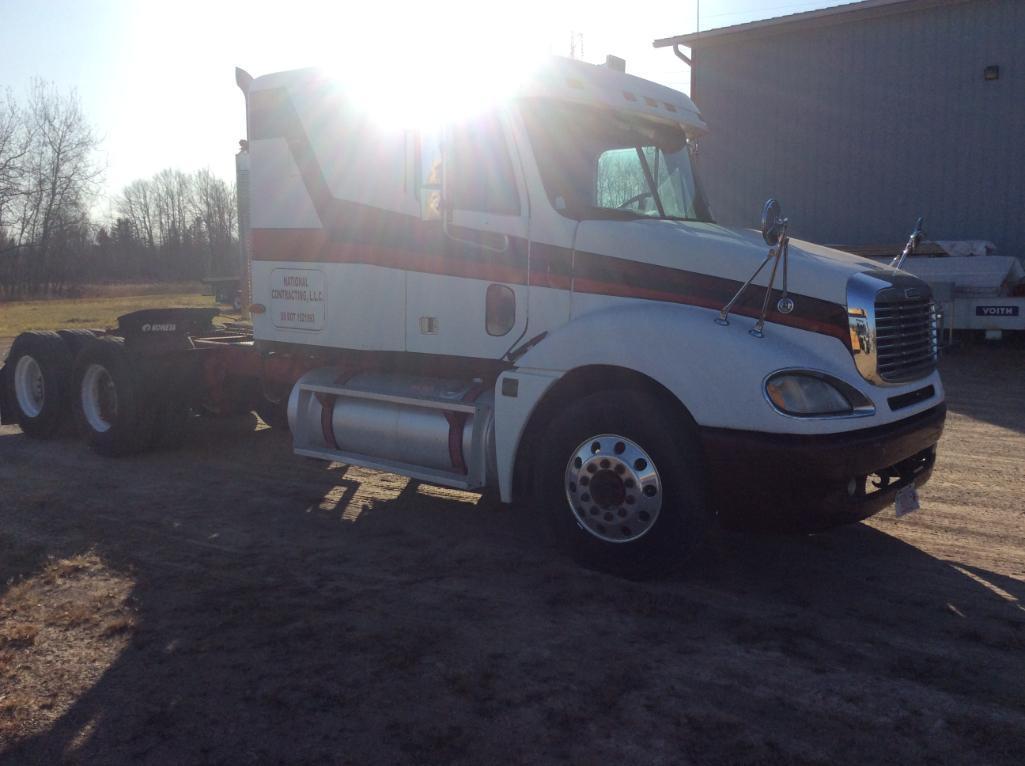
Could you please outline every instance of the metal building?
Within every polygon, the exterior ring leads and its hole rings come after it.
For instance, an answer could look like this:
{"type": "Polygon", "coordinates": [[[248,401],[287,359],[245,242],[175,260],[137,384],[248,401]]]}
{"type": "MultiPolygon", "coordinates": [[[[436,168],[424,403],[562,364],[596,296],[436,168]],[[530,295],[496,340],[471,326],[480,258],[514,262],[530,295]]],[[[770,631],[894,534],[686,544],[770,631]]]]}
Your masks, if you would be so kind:
{"type": "Polygon", "coordinates": [[[902,242],[918,215],[924,215],[929,239],[986,239],[996,243],[999,253],[1025,258],[1025,0],[870,0],[655,41],[655,47],[690,48],[692,94],[712,132],[699,145],[702,176],[718,221],[731,225],[756,226],[762,202],[769,195],[779,198],[797,236],[825,243],[859,245],[902,242]]]}

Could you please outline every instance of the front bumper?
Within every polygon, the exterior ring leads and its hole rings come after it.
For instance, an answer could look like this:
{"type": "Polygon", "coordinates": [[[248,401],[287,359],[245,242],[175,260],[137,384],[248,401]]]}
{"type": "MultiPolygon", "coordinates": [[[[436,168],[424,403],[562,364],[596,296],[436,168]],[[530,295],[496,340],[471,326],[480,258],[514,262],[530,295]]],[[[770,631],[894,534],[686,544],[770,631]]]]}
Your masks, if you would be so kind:
{"type": "Polygon", "coordinates": [[[724,523],[741,526],[823,529],[867,518],[893,503],[897,492],[910,484],[921,486],[930,478],[946,413],[946,405],[942,404],[893,424],[849,432],[813,436],[761,433],[727,429],[702,429],[701,434],[709,474],[712,499],[724,523]]]}

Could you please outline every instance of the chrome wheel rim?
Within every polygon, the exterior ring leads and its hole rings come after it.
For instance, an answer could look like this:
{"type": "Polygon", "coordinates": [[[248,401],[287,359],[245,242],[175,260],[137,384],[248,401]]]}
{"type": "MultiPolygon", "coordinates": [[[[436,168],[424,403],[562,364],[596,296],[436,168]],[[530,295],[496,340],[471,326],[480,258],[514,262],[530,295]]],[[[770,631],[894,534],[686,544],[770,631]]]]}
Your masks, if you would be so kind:
{"type": "Polygon", "coordinates": [[[567,464],[564,477],[566,498],[579,526],[598,539],[611,543],[627,543],[635,541],[647,534],[657,521],[662,506],[663,486],[655,464],[648,453],[630,439],[616,434],[603,434],[586,439],[573,452],[567,464]]]}
{"type": "Polygon", "coordinates": [[[24,414],[31,418],[38,417],[42,411],[45,400],[45,384],[41,367],[35,358],[27,354],[18,359],[14,373],[14,386],[16,399],[19,407],[24,414]]]}
{"type": "Polygon", "coordinates": [[[115,384],[107,369],[99,364],[90,364],[83,377],[81,391],[81,399],[83,415],[91,428],[95,431],[101,433],[108,431],[111,427],[116,416],[118,404],[115,384]]]}

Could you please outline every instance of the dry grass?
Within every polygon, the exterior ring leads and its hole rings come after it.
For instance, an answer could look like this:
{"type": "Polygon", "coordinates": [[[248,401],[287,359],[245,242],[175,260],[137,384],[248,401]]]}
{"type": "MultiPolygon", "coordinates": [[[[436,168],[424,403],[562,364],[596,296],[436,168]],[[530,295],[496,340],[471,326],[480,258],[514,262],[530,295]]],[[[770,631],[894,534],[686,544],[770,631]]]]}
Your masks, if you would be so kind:
{"type": "Polygon", "coordinates": [[[76,286],[68,297],[81,299],[86,298],[107,298],[140,296],[186,294],[209,293],[209,288],[204,286],[202,282],[166,282],[144,283],[87,284],[76,286]]]}
{"type": "Polygon", "coordinates": [[[39,632],[39,626],[12,622],[4,627],[0,635],[0,649],[7,648],[20,648],[31,646],[39,632]]]}
{"type": "Polygon", "coordinates": [[[152,295],[188,294],[209,292],[202,282],[192,281],[182,282],[139,282],[93,283],[74,285],[68,288],[64,295],[45,295],[5,299],[10,301],[35,300],[71,300],[97,298],[113,298],[152,295]]]}
{"type": "Polygon", "coordinates": [[[49,725],[110,666],[127,644],[135,627],[135,617],[127,602],[134,582],[114,571],[94,552],[63,559],[51,559],[41,571],[0,590],[0,744],[15,731],[38,730],[49,725]]]}
{"type": "Polygon", "coordinates": [[[26,330],[43,330],[69,328],[103,328],[115,326],[117,317],[123,314],[146,308],[191,307],[215,307],[214,298],[196,291],[165,294],[142,294],[73,299],[56,299],[4,302],[0,302],[0,337],[13,337],[26,330]]]}

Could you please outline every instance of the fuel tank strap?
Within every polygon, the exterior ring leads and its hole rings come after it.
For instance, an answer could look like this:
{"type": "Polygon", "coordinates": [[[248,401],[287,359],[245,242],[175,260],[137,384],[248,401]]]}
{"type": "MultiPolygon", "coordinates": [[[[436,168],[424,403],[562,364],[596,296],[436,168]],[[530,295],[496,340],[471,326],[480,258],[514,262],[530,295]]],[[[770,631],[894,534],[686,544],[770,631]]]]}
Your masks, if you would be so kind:
{"type": "MultiPolygon", "coordinates": [[[[322,433],[326,443],[334,449],[340,450],[333,428],[333,409],[338,396],[331,394],[317,393],[316,396],[321,405],[321,425],[322,433]]],[[[345,384],[363,370],[357,370],[343,372],[336,377],[334,382],[341,385],[345,384]]]]}
{"type": "MultiPolygon", "coordinates": [[[[463,433],[468,413],[445,411],[444,415],[449,425],[448,444],[450,458],[453,468],[458,472],[464,474],[469,473],[462,447],[463,433]]],[[[476,400],[483,390],[484,386],[483,381],[474,383],[460,400],[465,403],[470,403],[476,400]]]]}

